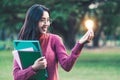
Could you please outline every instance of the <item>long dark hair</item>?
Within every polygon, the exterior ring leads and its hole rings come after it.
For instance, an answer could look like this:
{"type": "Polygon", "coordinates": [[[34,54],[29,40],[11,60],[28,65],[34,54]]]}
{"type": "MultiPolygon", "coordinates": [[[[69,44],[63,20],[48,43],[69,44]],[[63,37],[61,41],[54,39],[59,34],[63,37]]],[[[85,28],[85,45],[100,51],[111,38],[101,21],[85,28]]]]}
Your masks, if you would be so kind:
{"type": "Polygon", "coordinates": [[[18,39],[27,40],[38,40],[40,35],[40,33],[38,27],[38,23],[41,18],[43,14],[43,11],[47,11],[50,15],[49,9],[46,7],[42,5],[36,4],[34,5],[28,9],[25,20],[24,24],[21,29],[18,36],[18,39]]]}

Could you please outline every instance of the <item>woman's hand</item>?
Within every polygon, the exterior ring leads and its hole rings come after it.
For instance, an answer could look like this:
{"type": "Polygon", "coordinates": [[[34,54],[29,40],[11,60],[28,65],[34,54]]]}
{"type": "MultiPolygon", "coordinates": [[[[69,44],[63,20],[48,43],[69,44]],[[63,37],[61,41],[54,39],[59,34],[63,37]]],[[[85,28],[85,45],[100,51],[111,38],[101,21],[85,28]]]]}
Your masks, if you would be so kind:
{"type": "Polygon", "coordinates": [[[46,57],[40,57],[42,58],[38,58],[34,63],[32,66],[33,70],[37,71],[41,69],[45,69],[47,66],[47,62],[45,58],[46,57]]]}
{"type": "Polygon", "coordinates": [[[94,36],[94,34],[93,30],[88,30],[85,34],[78,42],[81,44],[83,44],[91,42],[94,36]]]}

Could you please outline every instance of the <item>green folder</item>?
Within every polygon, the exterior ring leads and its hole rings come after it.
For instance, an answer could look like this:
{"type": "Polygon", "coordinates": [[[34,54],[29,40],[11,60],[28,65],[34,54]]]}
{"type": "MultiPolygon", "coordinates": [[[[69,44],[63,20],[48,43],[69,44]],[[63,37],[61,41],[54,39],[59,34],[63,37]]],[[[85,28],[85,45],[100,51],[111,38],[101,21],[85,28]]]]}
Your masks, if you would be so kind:
{"type": "Polygon", "coordinates": [[[14,47],[16,50],[25,49],[23,48],[28,48],[32,47],[34,50],[35,51],[40,51],[42,53],[39,41],[37,40],[15,40],[13,41],[14,45],[14,47]]]}
{"type": "MultiPolygon", "coordinates": [[[[34,64],[34,61],[40,57],[40,55],[41,57],[40,52],[24,51],[18,51],[19,56],[22,66],[23,69],[27,68],[33,64],[34,64]]],[[[47,75],[44,73],[46,73],[45,69],[41,69],[43,70],[39,70],[37,74],[29,78],[31,79],[28,80],[46,80],[47,79],[47,75]]]]}
{"type": "MultiPolygon", "coordinates": [[[[22,65],[23,70],[24,69],[32,65],[33,64],[35,63],[33,62],[42,56],[42,53],[39,41],[37,40],[15,40],[13,41],[14,45],[14,47],[17,51],[18,50],[19,57],[22,65]],[[30,48],[31,47],[35,50],[33,51],[19,51],[22,49],[30,48]]],[[[42,69],[44,70],[39,70],[37,74],[31,77],[30,80],[46,80],[48,78],[48,74],[46,69],[42,69]]]]}

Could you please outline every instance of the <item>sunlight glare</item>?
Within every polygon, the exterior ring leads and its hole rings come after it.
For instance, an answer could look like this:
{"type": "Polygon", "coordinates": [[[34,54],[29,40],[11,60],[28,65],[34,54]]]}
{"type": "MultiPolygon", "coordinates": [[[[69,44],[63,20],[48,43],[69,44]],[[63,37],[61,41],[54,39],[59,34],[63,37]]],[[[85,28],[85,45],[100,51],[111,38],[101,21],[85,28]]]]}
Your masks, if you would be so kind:
{"type": "Polygon", "coordinates": [[[85,25],[87,29],[93,29],[94,25],[94,21],[89,19],[85,21],[85,25]]]}

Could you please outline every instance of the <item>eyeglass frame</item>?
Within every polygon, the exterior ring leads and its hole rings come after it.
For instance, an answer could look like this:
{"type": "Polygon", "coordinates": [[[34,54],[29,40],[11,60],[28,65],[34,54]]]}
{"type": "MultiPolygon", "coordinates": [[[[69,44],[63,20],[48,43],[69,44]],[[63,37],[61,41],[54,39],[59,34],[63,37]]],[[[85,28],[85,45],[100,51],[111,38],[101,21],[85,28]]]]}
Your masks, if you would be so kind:
{"type": "Polygon", "coordinates": [[[52,19],[46,19],[48,20],[42,19],[41,18],[40,22],[45,24],[46,22],[47,24],[49,21],[50,25],[52,23],[52,19]]]}

